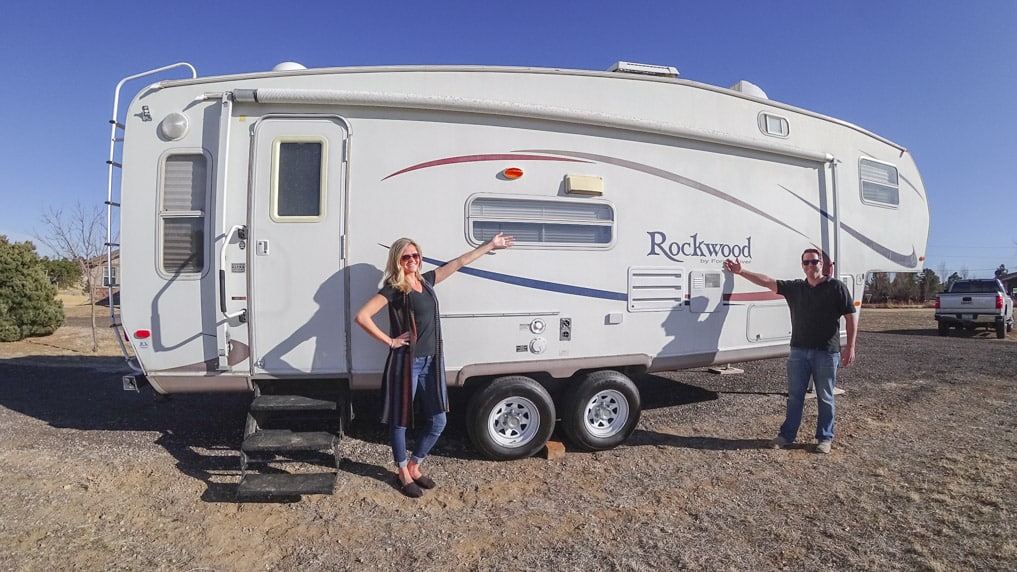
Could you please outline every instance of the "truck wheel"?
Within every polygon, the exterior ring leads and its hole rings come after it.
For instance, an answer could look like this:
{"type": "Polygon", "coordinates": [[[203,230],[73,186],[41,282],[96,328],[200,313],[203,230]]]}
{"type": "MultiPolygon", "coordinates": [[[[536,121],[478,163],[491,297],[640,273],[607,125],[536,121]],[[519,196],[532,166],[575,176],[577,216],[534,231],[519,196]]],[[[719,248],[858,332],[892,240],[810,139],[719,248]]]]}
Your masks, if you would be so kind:
{"type": "Polygon", "coordinates": [[[474,446],[487,457],[496,460],[510,460],[530,457],[542,449],[553,432],[555,421],[554,403],[545,388],[532,379],[522,376],[508,376],[496,379],[471,397],[466,410],[467,432],[474,446]]]}
{"type": "Polygon", "coordinates": [[[562,415],[562,428],[571,442],[581,449],[591,451],[611,449],[624,442],[630,435],[636,426],[640,417],[640,395],[634,383],[626,376],[616,371],[602,370],[585,375],[567,394],[562,415]]]}
{"type": "Polygon", "coordinates": [[[938,332],[940,336],[947,336],[949,333],[949,325],[943,322],[939,322],[938,327],[938,332]]]}
{"type": "Polygon", "coordinates": [[[1002,339],[1006,337],[1006,325],[1004,321],[1001,320],[996,322],[995,331],[996,329],[996,335],[997,339],[1002,339]]]}

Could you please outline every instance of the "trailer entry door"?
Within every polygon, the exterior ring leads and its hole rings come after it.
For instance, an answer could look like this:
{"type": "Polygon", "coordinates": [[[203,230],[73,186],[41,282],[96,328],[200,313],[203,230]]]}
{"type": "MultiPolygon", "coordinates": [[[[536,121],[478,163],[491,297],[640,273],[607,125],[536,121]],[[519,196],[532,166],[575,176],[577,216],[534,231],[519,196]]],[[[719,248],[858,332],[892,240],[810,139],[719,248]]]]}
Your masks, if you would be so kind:
{"type": "Polygon", "coordinates": [[[254,375],[267,374],[278,377],[294,375],[343,376],[347,375],[344,260],[341,245],[345,230],[344,211],[346,130],[341,120],[333,117],[265,118],[255,126],[251,189],[250,244],[250,318],[254,375]]]}

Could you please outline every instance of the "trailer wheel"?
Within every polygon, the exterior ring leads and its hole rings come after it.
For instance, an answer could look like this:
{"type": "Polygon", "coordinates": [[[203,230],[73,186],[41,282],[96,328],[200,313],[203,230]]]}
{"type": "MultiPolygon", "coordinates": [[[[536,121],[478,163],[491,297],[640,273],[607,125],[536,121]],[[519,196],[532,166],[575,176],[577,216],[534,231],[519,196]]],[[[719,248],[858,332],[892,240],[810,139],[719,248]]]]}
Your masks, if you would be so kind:
{"type": "Polygon", "coordinates": [[[546,389],[532,379],[521,376],[509,376],[496,379],[470,398],[466,412],[467,432],[474,446],[487,457],[497,460],[510,460],[530,457],[542,449],[553,432],[555,420],[554,404],[546,389]]]}
{"type": "Polygon", "coordinates": [[[995,327],[996,335],[997,339],[1002,339],[1006,337],[1006,326],[1005,321],[1001,320],[996,322],[995,327]]]}
{"type": "Polygon", "coordinates": [[[948,324],[944,322],[938,322],[938,332],[940,336],[947,336],[949,333],[949,329],[950,329],[948,324]]]}
{"type": "Polygon", "coordinates": [[[640,417],[641,401],[637,386],[626,376],[613,370],[602,370],[588,374],[568,392],[564,405],[562,427],[570,441],[583,450],[592,451],[611,449],[624,442],[635,428],[640,417]]]}

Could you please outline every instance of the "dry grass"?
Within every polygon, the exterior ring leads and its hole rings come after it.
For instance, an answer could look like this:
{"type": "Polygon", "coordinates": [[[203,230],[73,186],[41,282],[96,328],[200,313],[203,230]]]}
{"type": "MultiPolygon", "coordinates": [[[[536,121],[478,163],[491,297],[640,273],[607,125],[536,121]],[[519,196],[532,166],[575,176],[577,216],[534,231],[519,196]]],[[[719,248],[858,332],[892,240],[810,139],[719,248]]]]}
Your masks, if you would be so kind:
{"type": "Polygon", "coordinates": [[[0,358],[63,356],[67,358],[84,358],[98,356],[120,356],[122,352],[110,325],[109,308],[104,306],[95,306],[94,310],[96,330],[95,339],[98,349],[93,353],[93,336],[91,326],[91,318],[93,310],[89,303],[87,295],[65,292],[61,292],[58,297],[64,305],[65,324],[50,336],[27,338],[18,342],[0,343],[0,358]]]}

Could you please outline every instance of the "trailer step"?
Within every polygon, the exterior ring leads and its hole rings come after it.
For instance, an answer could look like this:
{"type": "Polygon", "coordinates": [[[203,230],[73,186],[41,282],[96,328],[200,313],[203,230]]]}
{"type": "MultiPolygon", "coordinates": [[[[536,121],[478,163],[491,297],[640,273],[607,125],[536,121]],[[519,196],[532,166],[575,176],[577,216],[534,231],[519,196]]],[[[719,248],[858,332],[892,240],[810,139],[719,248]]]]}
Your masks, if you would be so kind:
{"type": "Polygon", "coordinates": [[[337,409],[336,401],[300,395],[260,395],[251,402],[250,411],[333,411],[337,409]]]}
{"type": "Polygon", "coordinates": [[[287,429],[277,429],[269,430],[261,429],[245,438],[241,446],[241,450],[248,453],[286,452],[291,451],[319,451],[331,449],[337,444],[338,438],[335,434],[323,431],[303,432],[297,432],[287,429]]]}
{"type": "Polygon", "coordinates": [[[290,379],[286,380],[258,380],[254,382],[255,395],[250,404],[240,449],[240,463],[241,475],[236,494],[238,500],[256,497],[269,502],[291,502],[306,494],[333,494],[338,473],[338,448],[344,428],[349,420],[350,403],[348,383],[344,380],[313,379],[309,380],[290,379]]]}
{"type": "Polygon", "coordinates": [[[240,481],[236,494],[238,498],[294,496],[313,494],[333,495],[336,482],[337,473],[323,473],[289,474],[246,474],[240,481]]]}

